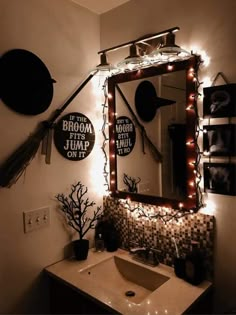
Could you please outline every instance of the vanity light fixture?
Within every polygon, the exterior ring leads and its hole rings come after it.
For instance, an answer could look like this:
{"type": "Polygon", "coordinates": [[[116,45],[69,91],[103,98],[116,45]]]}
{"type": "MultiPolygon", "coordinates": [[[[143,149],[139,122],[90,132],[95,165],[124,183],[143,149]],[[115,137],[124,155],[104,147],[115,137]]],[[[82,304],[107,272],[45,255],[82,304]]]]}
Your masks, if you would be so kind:
{"type": "Polygon", "coordinates": [[[118,73],[118,69],[113,65],[108,62],[107,60],[107,56],[105,52],[103,52],[100,56],[100,64],[96,66],[96,70],[102,71],[102,72],[106,71],[107,72],[112,72],[110,73],[114,74],[118,73]]]}
{"type": "Polygon", "coordinates": [[[167,62],[173,62],[182,60],[187,59],[191,57],[191,53],[187,52],[179,46],[175,44],[175,32],[179,31],[179,27],[175,27],[153,34],[146,35],[137,39],[99,51],[98,53],[101,59],[101,63],[95,68],[102,71],[106,70],[111,71],[111,75],[119,73],[121,71],[125,72],[137,70],[145,68],[150,66],[167,62]],[[117,67],[112,66],[107,62],[106,55],[109,52],[117,50],[125,47],[129,47],[130,54],[122,61],[117,64],[117,67]]]}
{"type": "Polygon", "coordinates": [[[123,71],[132,71],[140,69],[145,62],[145,61],[144,57],[141,57],[138,51],[138,48],[136,44],[131,44],[131,46],[129,48],[129,56],[127,57],[122,61],[117,64],[118,69],[120,69],[123,71]]]}
{"type": "Polygon", "coordinates": [[[171,32],[170,32],[166,35],[165,40],[165,44],[155,50],[151,53],[149,57],[155,59],[160,60],[166,62],[168,62],[182,60],[188,59],[191,55],[190,53],[183,49],[179,46],[175,44],[175,35],[172,30],[171,32]]]}

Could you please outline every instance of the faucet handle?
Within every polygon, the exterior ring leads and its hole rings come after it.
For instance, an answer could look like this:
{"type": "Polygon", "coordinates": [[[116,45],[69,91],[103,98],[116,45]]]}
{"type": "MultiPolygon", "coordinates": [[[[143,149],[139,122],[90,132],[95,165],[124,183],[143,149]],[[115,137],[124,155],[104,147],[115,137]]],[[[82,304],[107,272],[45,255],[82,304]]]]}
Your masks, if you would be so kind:
{"type": "Polygon", "coordinates": [[[140,252],[146,252],[146,248],[144,247],[136,247],[134,248],[130,248],[130,253],[132,254],[133,253],[134,254],[140,252]]]}
{"type": "Polygon", "coordinates": [[[133,249],[131,248],[136,248],[140,247],[140,244],[138,242],[130,241],[129,242],[129,250],[133,249]]]}
{"type": "Polygon", "coordinates": [[[129,241],[129,245],[132,245],[137,247],[138,245],[139,247],[139,243],[134,241],[129,241]]]}
{"type": "Polygon", "coordinates": [[[159,263],[158,254],[162,253],[160,252],[162,251],[153,248],[149,248],[148,255],[148,260],[151,264],[156,265],[160,264],[159,263]]]}
{"type": "Polygon", "coordinates": [[[161,250],[153,248],[150,248],[149,250],[157,254],[161,254],[162,253],[161,250]]]}

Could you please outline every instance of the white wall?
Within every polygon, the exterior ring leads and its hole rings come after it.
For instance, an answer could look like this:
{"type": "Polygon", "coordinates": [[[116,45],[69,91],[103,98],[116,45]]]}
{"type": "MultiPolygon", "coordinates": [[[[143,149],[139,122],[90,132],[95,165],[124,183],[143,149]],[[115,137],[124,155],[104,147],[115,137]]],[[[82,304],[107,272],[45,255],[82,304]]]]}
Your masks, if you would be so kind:
{"type": "MultiPolygon", "coordinates": [[[[46,165],[43,157],[39,151],[34,159],[18,182],[10,188],[0,188],[0,251],[1,255],[0,264],[0,313],[48,313],[46,288],[41,280],[40,274],[44,267],[59,260],[64,257],[64,248],[71,240],[72,235],[66,230],[64,221],[56,209],[55,195],[62,192],[69,193],[70,185],[79,180],[88,187],[89,191],[88,197],[99,205],[102,205],[102,196],[98,194],[96,184],[102,187],[102,168],[97,162],[101,152],[98,134],[101,128],[97,122],[101,117],[101,102],[97,103],[93,85],[98,86],[94,79],[89,83],[69,106],[65,112],[78,111],[89,117],[94,125],[96,134],[96,141],[94,149],[86,159],[76,162],[70,161],[62,157],[57,151],[53,145],[51,165],[46,165]],[[49,205],[51,209],[51,226],[24,235],[23,224],[23,211],[35,209],[49,205]],[[94,169],[101,180],[95,180],[92,173],[94,169]]],[[[33,117],[18,114],[9,109],[4,103],[0,101],[0,163],[4,161],[34,130],[38,122],[48,119],[53,110],[60,107],[98,62],[97,52],[100,47],[100,35],[99,16],[68,1],[62,0],[0,0],[0,53],[3,54],[10,49],[19,48],[28,50],[36,54],[46,65],[55,81],[53,101],[47,111],[39,115],[33,117]]]]}
{"type": "MultiPolygon", "coordinates": [[[[142,36],[146,34],[155,33],[172,27],[179,26],[181,31],[176,34],[176,43],[187,49],[191,49],[196,46],[205,51],[211,57],[211,62],[208,68],[201,67],[200,76],[200,81],[207,75],[212,81],[218,72],[222,71],[231,83],[236,82],[235,51],[236,47],[235,36],[236,23],[235,18],[236,3],[235,0],[201,0],[193,2],[188,0],[170,1],[162,0],[132,0],[113,11],[107,12],[101,16],[101,49],[111,47],[142,36]]],[[[233,305],[235,308],[236,276],[235,266],[236,264],[236,256],[234,242],[236,238],[236,231],[235,226],[236,218],[235,203],[236,197],[219,195],[213,194],[209,194],[208,198],[206,198],[207,206],[214,214],[216,218],[215,270],[215,312],[219,312],[228,311],[233,305]]],[[[128,50],[124,49],[107,55],[110,61],[115,62],[128,55],[128,50]]],[[[221,81],[216,83],[224,84],[225,83],[221,81]]]]}

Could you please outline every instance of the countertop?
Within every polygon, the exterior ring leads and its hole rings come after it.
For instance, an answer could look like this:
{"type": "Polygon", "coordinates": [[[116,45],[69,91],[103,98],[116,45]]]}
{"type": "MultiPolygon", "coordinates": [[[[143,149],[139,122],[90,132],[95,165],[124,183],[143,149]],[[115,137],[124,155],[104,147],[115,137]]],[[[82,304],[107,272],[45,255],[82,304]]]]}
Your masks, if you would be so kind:
{"type": "MultiPolygon", "coordinates": [[[[86,268],[98,263],[115,255],[127,260],[131,261],[136,264],[144,266],[143,264],[133,260],[131,255],[126,251],[119,249],[114,252],[96,252],[92,249],[90,249],[87,260],[79,261],[72,258],[63,260],[45,268],[46,273],[77,289],[107,305],[116,311],[126,315],[146,315],[175,315],[184,313],[194,302],[210,288],[212,284],[208,281],[203,281],[200,285],[195,286],[175,276],[173,268],[170,267],[163,264],[153,267],[145,266],[147,268],[169,277],[170,279],[153,292],[139,304],[136,304],[125,298],[121,298],[116,296],[115,292],[108,291],[98,283],[94,284],[93,282],[87,281],[82,277],[80,275],[80,271],[86,268]]],[[[106,279],[106,275],[104,275],[104,280],[106,279]]]]}

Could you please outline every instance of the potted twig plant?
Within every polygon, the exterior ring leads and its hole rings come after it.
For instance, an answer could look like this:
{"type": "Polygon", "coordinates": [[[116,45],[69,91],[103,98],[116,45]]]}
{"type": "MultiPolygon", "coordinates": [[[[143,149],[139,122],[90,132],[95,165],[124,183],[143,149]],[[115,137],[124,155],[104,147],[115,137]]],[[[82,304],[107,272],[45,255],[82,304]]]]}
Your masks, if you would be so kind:
{"type": "Polygon", "coordinates": [[[73,241],[73,246],[76,260],[84,260],[87,258],[89,247],[89,240],[84,238],[88,231],[95,228],[95,223],[99,217],[101,210],[101,206],[94,210],[91,218],[87,215],[89,209],[95,205],[94,201],[89,202],[89,198],[84,198],[88,191],[88,188],[83,185],[79,180],[78,183],[74,185],[73,183],[71,186],[71,193],[67,196],[64,194],[57,194],[56,199],[60,202],[61,206],[60,209],[64,214],[67,220],[68,225],[70,226],[78,232],[79,238],[78,240],[73,241]]]}
{"type": "Polygon", "coordinates": [[[138,189],[137,184],[142,180],[138,177],[137,179],[133,177],[129,176],[128,175],[124,173],[123,177],[123,181],[124,183],[128,188],[128,190],[129,192],[138,193],[138,189]]]}

